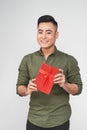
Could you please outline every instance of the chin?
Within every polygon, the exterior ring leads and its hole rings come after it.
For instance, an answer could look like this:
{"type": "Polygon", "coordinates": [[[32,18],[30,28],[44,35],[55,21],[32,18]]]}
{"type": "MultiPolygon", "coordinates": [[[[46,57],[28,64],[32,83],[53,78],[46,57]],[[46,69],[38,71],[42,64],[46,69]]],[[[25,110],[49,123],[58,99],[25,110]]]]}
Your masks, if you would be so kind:
{"type": "Polygon", "coordinates": [[[49,49],[51,47],[47,46],[41,46],[41,48],[45,49],[49,49]]]}

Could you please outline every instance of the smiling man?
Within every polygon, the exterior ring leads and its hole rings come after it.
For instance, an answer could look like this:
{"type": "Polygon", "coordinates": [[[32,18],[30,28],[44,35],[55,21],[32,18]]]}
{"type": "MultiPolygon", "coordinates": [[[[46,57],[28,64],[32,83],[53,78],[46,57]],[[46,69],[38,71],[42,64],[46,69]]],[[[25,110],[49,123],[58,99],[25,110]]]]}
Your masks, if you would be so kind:
{"type": "Polygon", "coordinates": [[[55,42],[58,37],[57,26],[58,25],[55,25],[51,22],[46,22],[48,23],[44,22],[42,24],[41,22],[38,26],[37,38],[38,42],[42,49],[42,51],[44,54],[45,58],[47,58],[54,50],[55,46],[55,42]]]}
{"type": "Polygon", "coordinates": [[[27,119],[26,130],[48,130],[49,127],[49,130],[69,130],[69,122],[71,114],[71,108],[69,102],[69,98],[70,94],[75,95],[79,95],[82,91],[82,82],[80,73],[77,61],[74,57],[70,55],[60,51],[56,48],[56,39],[58,38],[59,34],[58,29],[58,25],[54,18],[52,16],[48,15],[43,15],[45,16],[41,16],[38,20],[37,27],[37,40],[40,46],[40,50],[37,51],[28,55],[24,56],[19,67],[19,71],[17,83],[17,93],[21,96],[25,96],[30,95],[30,99],[28,117],[27,119]],[[53,83],[54,84],[50,94],[48,95],[38,90],[37,84],[35,84],[36,77],[41,66],[43,62],[56,68],[59,70],[59,73],[55,75],[54,74],[53,83]]]}

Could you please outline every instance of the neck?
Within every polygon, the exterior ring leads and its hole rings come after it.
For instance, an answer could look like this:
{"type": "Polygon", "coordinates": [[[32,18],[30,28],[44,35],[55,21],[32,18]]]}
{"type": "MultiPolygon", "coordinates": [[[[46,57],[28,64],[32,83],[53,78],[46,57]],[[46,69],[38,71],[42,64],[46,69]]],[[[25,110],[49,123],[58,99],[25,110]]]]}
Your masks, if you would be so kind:
{"type": "Polygon", "coordinates": [[[54,46],[50,48],[42,48],[42,51],[44,55],[45,59],[47,59],[49,55],[51,55],[54,51],[55,46],[54,46]]]}

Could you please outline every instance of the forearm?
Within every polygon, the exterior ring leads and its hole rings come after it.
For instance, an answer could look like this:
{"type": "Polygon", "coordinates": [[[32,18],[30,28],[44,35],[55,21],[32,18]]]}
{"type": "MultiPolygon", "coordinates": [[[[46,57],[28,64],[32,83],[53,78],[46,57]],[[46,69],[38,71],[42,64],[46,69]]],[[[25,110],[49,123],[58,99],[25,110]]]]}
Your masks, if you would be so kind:
{"type": "Polygon", "coordinates": [[[65,83],[64,86],[62,86],[63,89],[70,94],[75,95],[73,94],[77,94],[79,90],[77,85],[75,84],[65,83]]]}

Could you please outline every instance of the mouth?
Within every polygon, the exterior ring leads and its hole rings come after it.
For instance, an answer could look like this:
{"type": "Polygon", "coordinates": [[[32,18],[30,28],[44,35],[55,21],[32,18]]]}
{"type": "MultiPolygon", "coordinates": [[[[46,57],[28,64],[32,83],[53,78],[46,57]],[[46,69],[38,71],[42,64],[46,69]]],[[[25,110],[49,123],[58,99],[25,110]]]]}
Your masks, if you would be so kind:
{"type": "Polygon", "coordinates": [[[49,42],[46,40],[41,40],[42,45],[43,44],[47,44],[49,42]]]}

